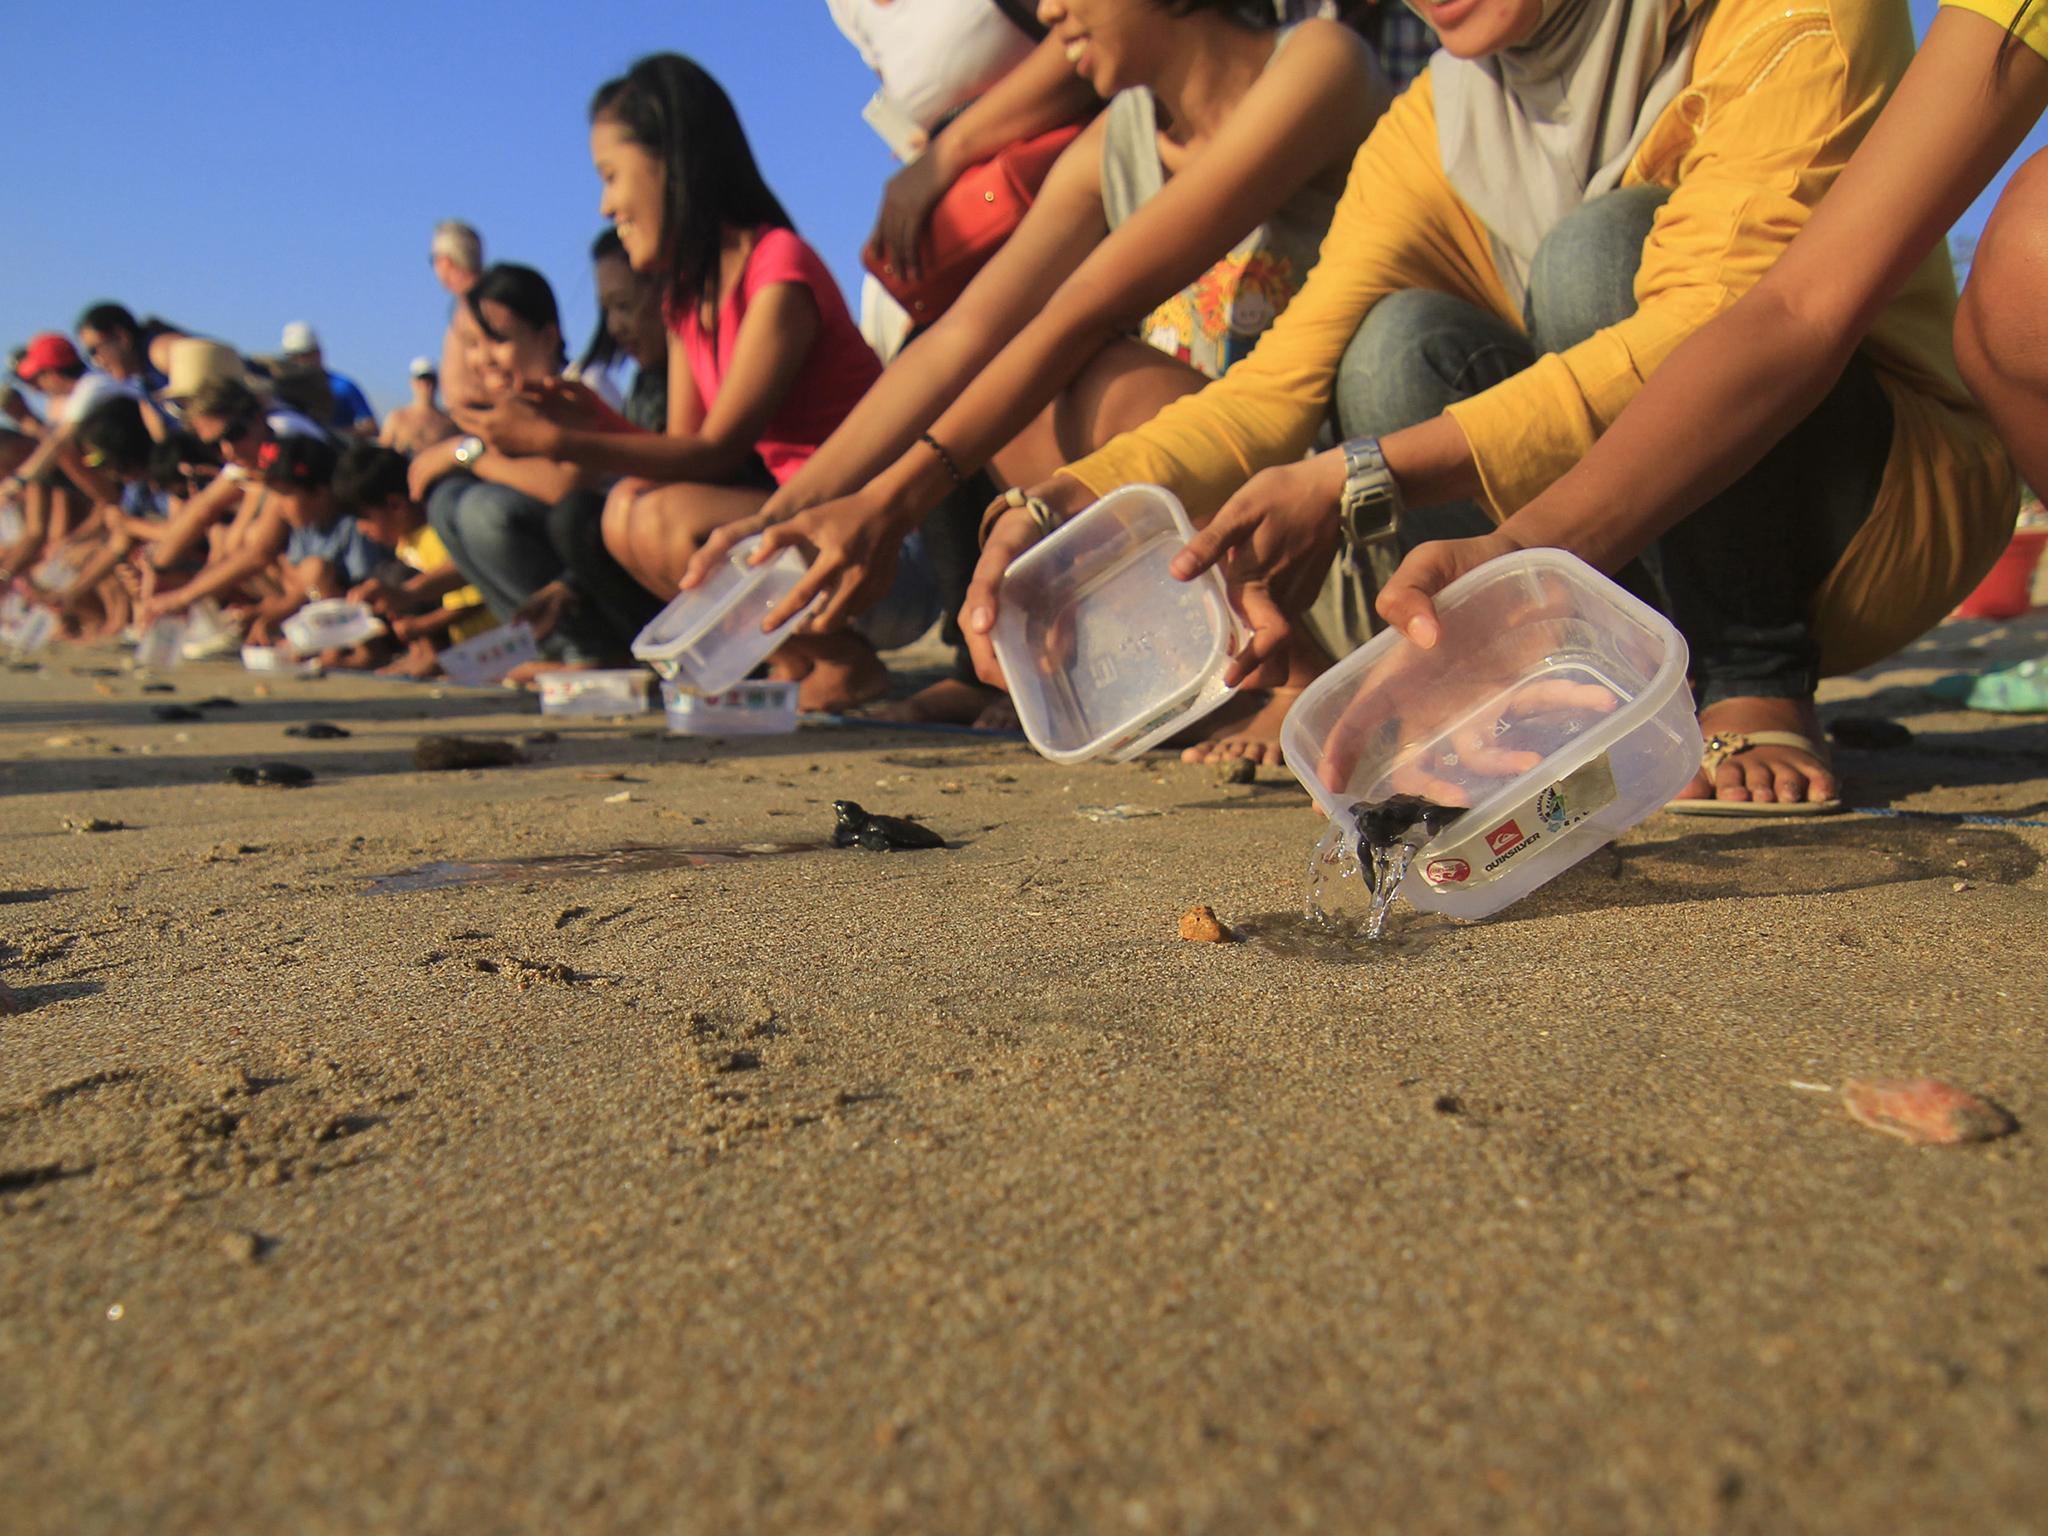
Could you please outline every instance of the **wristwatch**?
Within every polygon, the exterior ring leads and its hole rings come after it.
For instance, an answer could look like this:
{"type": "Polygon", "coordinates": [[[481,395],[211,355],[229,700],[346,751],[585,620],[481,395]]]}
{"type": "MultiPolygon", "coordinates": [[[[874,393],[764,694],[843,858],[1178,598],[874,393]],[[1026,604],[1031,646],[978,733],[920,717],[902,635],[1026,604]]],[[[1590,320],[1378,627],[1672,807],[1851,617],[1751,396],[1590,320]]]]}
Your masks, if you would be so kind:
{"type": "Polygon", "coordinates": [[[454,462],[459,466],[467,468],[486,452],[486,445],[480,437],[471,434],[462,439],[457,445],[453,453],[454,462]]]}
{"type": "Polygon", "coordinates": [[[1342,443],[1345,476],[1339,502],[1340,522],[1345,539],[1354,546],[1366,546],[1392,538],[1403,506],[1400,491],[1381,451],[1378,437],[1361,436],[1342,443]]]}

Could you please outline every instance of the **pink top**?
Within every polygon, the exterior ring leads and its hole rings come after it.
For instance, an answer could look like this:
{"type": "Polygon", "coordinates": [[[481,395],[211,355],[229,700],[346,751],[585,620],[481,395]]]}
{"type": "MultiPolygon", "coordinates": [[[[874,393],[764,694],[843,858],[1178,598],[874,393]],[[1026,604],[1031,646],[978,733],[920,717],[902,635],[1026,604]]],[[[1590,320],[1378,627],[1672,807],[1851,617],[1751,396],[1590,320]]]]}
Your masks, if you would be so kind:
{"type": "Polygon", "coordinates": [[[745,314],[756,293],[774,284],[798,283],[811,289],[821,321],[808,358],[754,447],[779,485],[790,480],[845,418],[880,374],[880,364],[860,333],[835,282],[814,250],[787,228],[760,229],[739,286],[721,308],[715,339],[703,332],[695,308],[670,323],[682,346],[707,414],[731,361],[745,314]]]}

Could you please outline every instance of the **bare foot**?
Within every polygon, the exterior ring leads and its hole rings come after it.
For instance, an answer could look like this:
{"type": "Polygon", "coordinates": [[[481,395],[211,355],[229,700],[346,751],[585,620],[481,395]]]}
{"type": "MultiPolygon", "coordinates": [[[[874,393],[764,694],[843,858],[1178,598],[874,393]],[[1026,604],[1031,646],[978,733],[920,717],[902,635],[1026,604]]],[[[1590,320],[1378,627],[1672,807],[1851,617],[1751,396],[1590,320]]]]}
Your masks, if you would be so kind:
{"type": "Polygon", "coordinates": [[[1288,687],[1269,690],[1246,690],[1174,740],[1183,745],[1182,760],[1191,763],[1219,763],[1242,760],[1279,766],[1284,762],[1279,739],[1281,722],[1302,689],[1288,687]]]}
{"type": "Polygon", "coordinates": [[[873,712],[873,718],[905,723],[978,724],[983,714],[999,702],[1007,703],[1007,695],[977,682],[953,678],[929,685],[906,699],[892,703],[873,712]]]}
{"type": "Polygon", "coordinates": [[[537,688],[537,680],[544,674],[573,671],[592,671],[601,669],[601,663],[594,661],[563,661],[541,658],[521,664],[508,672],[502,680],[502,685],[508,688],[537,688]]]}
{"type": "MultiPolygon", "coordinates": [[[[1816,755],[1785,746],[1759,744],[1722,763],[1711,786],[1703,770],[1676,798],[1765,804],[1834,800],[1840,785],[1831,769],[1816,755]]],[[[1700,712],[1701,732],[1711,740],[1717,733],[1792,732],[1820,743],[1823,735],[1812,699],[1750,697],[1725,699],[1700,712]]]]}
{"type": "Polygon", "coordinates": [[[1021,722],[1013,701],[1005,692],[996,696],[972,723],[975,729],[982,730],[1015,732],[1021,730],[1021,722]]]}
{"type": "Polygon", "coordinates": [[[430,640],[417,638],[409,642],[399,657],[378,669],[377,675],[414,679],[428,678],[441,671],[438,654],[430,640]]]}
{"type": "Polygon", "coordinates": [[[843,713],[883,695],[887,687],[888,672],[868,641],[850,631],[823,635],[795,635],[786,641],[769,660],[770,677],[799,683],[799,710],[810,713],[843,713]]]}

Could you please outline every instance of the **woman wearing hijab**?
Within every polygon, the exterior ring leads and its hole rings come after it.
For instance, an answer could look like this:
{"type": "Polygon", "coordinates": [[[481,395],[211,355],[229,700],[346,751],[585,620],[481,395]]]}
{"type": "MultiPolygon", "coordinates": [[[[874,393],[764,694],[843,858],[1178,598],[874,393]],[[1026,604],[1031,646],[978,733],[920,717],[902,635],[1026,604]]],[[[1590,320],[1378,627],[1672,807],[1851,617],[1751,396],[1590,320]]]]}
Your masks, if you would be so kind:
{"type": "MultiPolygon", "coordinates": [[[[1905,0],[1448,0],[1420,7],[1444,44],[1429,73],[1397,101],[1358,156],[1319,265],[1255,353],[1222,379],[1034,489],[1057,518],[1121,483],[1164,482],[1210,522],[1175,566],[1183,580],[1221,558],[1255,633],[1233,669],[1234,680],[1269,678],[1299,627],[1333,654],[1352,648],[1367,632],[1363,547],[1390,523],[1399,548],[1485,530],[1532,499],[1579,461],[1669,353],[1768,272],[1861,141],[1913,54],[1905,0]],[[1343,445],[1302,458],[1332,416],[1343,445]]],[[[1933,622],[1960,574],[1986,565],[2010,519],[2014,482],[1989,425],[1958,379],[1950,339],[1955,291],[1945,252],[1936,250],[1908,277],[1832,390],[1746,477],[1654,543],[1623,576],[1673,617],[1689,641],[1704,729],[1766,784],[1751,803],[1831,809],[1836,789],[1816,744],[1812,697],[1820,673],[1865,666],[1933,622]]],[[[966,606],[968,638],[988,676],[997,579],[1040,527],[1027,510],[998,518],[966,606]]],[[[1236,750],[1277,761],[1278,698],[1236,750]]],[[[1687,797],[1716,800],[1711,769],[1687,797]]]]}

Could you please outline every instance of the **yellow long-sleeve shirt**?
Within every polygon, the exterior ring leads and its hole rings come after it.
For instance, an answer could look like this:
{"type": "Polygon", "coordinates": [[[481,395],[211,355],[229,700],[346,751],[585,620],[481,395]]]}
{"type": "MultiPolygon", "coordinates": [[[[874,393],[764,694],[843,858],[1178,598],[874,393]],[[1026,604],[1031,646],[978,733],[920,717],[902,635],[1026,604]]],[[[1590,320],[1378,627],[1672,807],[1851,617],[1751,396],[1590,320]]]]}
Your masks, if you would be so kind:
{"type": "MultiPolygon", "coordinates": [[[[1506,517],[1574,466],[1675,346],[1752,286],[1794,237],[1871,125],[1913,54],[1905,0],[1720,0],[1703,25],[1692,79],[1648,133],[1621,184],[1669,186],[1636,278],[1637,313],[1449,410],[1465,434],[1494,515],[1506,517]]],[[[1208,517],[1255,471],[1302,456],[1327,415],[1338,362],[1365,314],[1385,295],[1412,287],[1448,292],[1521,325],[1498,275],[1485,228],[1451,188],[1439,158],[1433,93],[1426,75],[1400,97],[1360,150],[1319,260],[1303,289],[1249,357],[1218,381],[1065,470],[1098,494],[1121,484],[1152,481],[1174,487],[1198,518],[1208,517]]],[[[2017,489],[2002,450],[1956,373],[1951,341],[1956,289],[1945,249],[1927,259],[1871,331],[1865,346],[1894,409],[1894,439],[1876,507],[1815,600],[1825,669],[1849,671],[1882,657],[1935,622],[1996,556],[2011,525],[2017,489]]]]}

